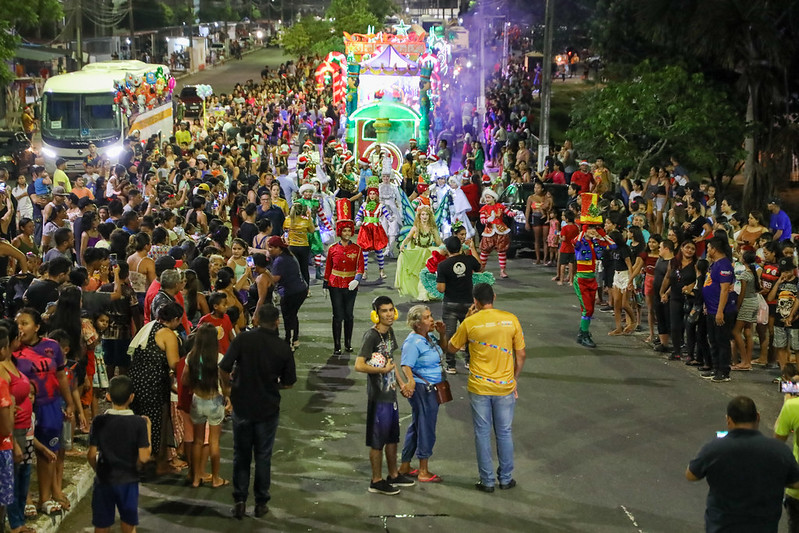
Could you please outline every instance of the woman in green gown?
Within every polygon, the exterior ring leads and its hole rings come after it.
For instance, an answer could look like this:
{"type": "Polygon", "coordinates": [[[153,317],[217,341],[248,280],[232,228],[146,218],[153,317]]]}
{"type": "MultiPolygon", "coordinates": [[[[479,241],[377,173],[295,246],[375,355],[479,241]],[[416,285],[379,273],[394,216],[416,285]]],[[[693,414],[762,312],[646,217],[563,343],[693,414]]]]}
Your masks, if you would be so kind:
{"type": "Polygon", "coordinates": [[[433,211],[430,207],[422,205],[417,211],[414,222],[412,227],[400,246],[400,253],[398,259],[395,280],[395,287],[401,295],[407,296],[416,301],[428,301],[433,298],[423,286],[420,280],[420,273],[425,267],[427,260],[432,256],[432,252],[440,246],[442,242],[435,224],[433,211]]]}

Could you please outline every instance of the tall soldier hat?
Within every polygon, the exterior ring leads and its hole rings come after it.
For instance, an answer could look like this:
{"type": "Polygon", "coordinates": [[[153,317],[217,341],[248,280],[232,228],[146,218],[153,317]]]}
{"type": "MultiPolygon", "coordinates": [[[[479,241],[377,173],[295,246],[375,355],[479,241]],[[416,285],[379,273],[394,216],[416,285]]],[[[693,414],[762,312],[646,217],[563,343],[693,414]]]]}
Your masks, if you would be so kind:
{"type": "Polygon", "coordinates": [[[336,200],[336,216],[337,220],[336,225],[336,233],[340,236],[342,228],[349,227],[354,231],[354,224],[352,214],[352,204],[347,198],[340,198],[336,200]]]}

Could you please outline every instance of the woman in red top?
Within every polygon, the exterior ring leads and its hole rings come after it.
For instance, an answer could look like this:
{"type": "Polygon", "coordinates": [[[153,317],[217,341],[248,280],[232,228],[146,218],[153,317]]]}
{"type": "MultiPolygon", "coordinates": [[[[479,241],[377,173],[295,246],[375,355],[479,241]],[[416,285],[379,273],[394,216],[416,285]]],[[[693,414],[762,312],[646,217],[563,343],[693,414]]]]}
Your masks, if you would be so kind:
{"type": "Polygon", "coordinates": [[[652,342],[654,338],[654,329],[655,303],[656,293],[653,289],[654,282],[655,266],[658,260],[659,254],[659,244],[662,240],[661,236],[657,234],[652,234],[649,239],[647,245],[647,250],[641,253],[640,258],[644,261],[643,270],[645,275],[644,282],[644,294],[647,306],[648,314],[647,312],[648,319],[649,335],[645,340],[646,343],[652,342]]]}
{"type": "MultiPolygon", "coordinates": [[[[772,241],[765,246],[763,251],[764,255],[764,261],[762,268],[759,272],[761,290],[760,292],[766,299],[774,284],[779,278],[779,271],[777,263],[778,259],[781,255],[781,250],[778,242],[772,241]]],[[[768,325],[757,324],[756,329],[760,343],[761,349],[759,358],[750,364],[764,367],[768,362],[768,357],[770,345],[773,338],[775,309],[777,301],[767,301],[769,308],[769,320],[768,325]]]]}

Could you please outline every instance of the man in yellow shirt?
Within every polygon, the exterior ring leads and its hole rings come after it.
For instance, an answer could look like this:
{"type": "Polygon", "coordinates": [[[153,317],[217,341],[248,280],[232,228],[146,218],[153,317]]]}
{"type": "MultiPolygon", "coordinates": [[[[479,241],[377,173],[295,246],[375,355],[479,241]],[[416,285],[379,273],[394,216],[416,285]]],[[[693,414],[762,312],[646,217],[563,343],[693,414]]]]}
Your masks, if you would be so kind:
{"type": "Polygon", "coordinates": [[[455,353],[469,343],[470,363],[468,386],[475,436],[475,442],[480,480],[474,486],[484,492],[494,492],[494,466],[491,448],[491,432],[493,427],[496,440],[499,468],[497,472],[500,489],[506,490],[516,486],[516,481],[512,478],[513,457],[512,423],[517,391],[517,380],[522,370],[526,355],[523,333],[518,318],[511,313],[493,308],[495,296],[491,286],[482,282],[473,288],[474,303],[467,316],[450,339],[447,352],[455,353]]]}
{"type": "Polygon", "coordinates": [[[185,121],[180,123],[180,128],[175,134],[175,139],[180,147],[184,142],[191,146],[192,142],[192,137],[191,133],[188,129],[188,125],[185,121]]]}
{"type": "Polygon", "coordinates": [[[67,163],[66,158],[58,158],[56,161],[56,169],[53,174],[52,181],[54,187],[59,186],[63,187],[66,193],[70,193],[72,189],[71,183],[65,171],[67,163]]]}

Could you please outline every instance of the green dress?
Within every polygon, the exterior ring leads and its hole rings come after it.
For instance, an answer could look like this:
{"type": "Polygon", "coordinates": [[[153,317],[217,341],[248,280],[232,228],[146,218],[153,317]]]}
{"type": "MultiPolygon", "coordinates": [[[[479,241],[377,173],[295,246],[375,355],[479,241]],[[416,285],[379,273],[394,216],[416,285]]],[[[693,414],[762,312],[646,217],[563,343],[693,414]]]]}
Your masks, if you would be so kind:
{"type": "Polygon", "coordinates": [[[399,255],[397,262],[397,267],[395,279],[395,287],[401,295],[407,296],[416,301],[429,301],[434,298],[424,287],[420,279],[420,272],[424,269],[427,261],[437,247],[433,234],[427,234],[417,233],[399,255]]]}
{"type": "MultiPolygon", "coordinates": [[[[426,266],[420,271],[420,280],[422,285],[432,298],[438,300],[444,297],[443,293],[439,292],[437,288],[437,277],[436,273],[430,272],[426,266]]],[[[492,286],[495,282],[494,275],[490,272],[473,272],[472,277],[473,286],[482,283],[487,283],[492,286]]],[[[463,245],[463,252],[467,254],[471,254],[469,246],[463,245]]],[[[442,254],[446,254],[446,249],[443,245],[439,250],[442,254]]]]}
{"type": "MultiPolygon", "coordinates": [[[[317,198],[307,199],[300,197],[294,201],[306,206],[310,210],[312,218],[315,222],[315,226],[318,228],[322,222],[318,217],[318,215],[320,204],[317,198]]],[[[319,229],[318,229],[313,232],[308,233],[308,238],[311,254],[316,255],[324,253],[324,247],[319,229]]]]}

